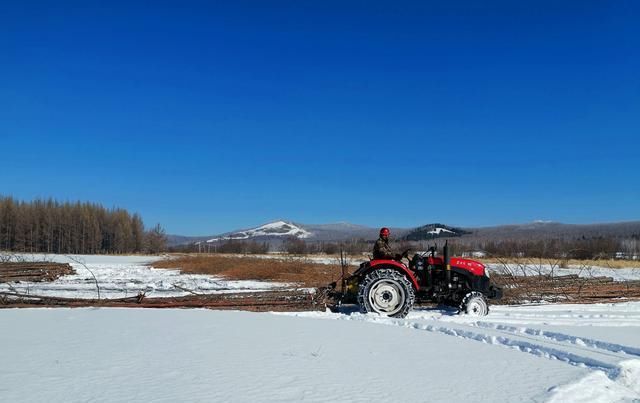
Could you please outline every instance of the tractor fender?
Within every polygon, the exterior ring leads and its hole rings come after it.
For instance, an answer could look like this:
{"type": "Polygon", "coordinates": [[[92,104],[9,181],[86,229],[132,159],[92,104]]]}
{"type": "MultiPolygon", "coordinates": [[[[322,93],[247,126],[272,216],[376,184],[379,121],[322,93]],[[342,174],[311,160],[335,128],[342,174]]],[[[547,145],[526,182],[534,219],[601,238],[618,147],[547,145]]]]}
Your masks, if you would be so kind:
{"type": "Polygon", "coordinates": [[[404,265],[394,260],[383,260],[371,260],[369,269],[363,274],[367,274],[374,270],[385,268],[391,268],[397,270],[403,274],[409,279],[413,286],[417,292],[420,288],[418,282],[414,274],[404,265]]]}

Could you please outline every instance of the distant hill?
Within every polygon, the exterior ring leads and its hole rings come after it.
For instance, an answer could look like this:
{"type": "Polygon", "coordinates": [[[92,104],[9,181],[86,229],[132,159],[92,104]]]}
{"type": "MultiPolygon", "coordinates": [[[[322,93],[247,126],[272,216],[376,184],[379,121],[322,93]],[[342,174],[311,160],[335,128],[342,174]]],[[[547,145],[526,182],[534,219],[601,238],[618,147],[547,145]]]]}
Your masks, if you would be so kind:
{"type": "MultiPolygon", "coordinates": [[[[260,242],[278,243],[289,236],[309,241],[328,242],[336,242],[354,239],[373,240],[377,238],[379,229],[345,222],[324,224],[303,224],[282,220],[278,220],[255,227],[238,230],[216,235],[191,237],[178,235],[168,235],[168,242],[170,246],[183,245],[199,242],[216,243],[231,240],[250,240],[260,242]]],[[[401,237],[410,230],[392,228],[393,237],[401,237]]]]}
{"type": "Polygon", "coordinates": [[[581,224],[567,224],[555,222],[537,221],[531,223],[475,228],[464,228],[469,233],[468,237],[483,239],[499,240],[506,239],[518,240],[531,239],[573,239],[582,237],[591,238],[595,237],[636,238],[640,237],[640,221],[621,222],[615,223],[581,224]]]}
{"type": "Polygon", "coordinates": [[[185,245],[200,242],[206,241],[206,240],[211,238],[213,236],[188,236],[168,234],[167,237],[167,245],[172,246],[185,245]]]}
{"type": "MultiPolygon", "coordinates": [[[[439,223],[434,223],[412,228],[391,228],[392,238],[398,240],[418,241],[435,239],[456,238],[463,240],[486,240],[563,239],[573,239],[583,237],[612,237],[640,239],[640,221],[594,224],[567,224],[552,222],[535,221],[530,223],[473,228],[474,227],[461,228],[439,223]]],[[[238,230],[216,235],[194,237],[175,235],[168,235],[168,242],[170,246],[183,245],[204,242],[211,244],[233,240],[248,240],[277,244],[289,237],[294,237],[311,242],[337,242],[354,239],[377,240],[379,229],[345,222],[326,224],[305,224],[282,220],[278,220],[255,227],[238,230]]]]}

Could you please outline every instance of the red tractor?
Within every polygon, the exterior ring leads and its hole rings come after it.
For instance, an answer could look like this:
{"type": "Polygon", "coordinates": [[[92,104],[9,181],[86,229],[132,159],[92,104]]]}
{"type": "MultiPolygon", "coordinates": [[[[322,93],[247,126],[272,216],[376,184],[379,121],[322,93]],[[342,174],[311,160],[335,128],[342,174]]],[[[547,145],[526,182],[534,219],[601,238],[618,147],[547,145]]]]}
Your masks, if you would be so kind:
{"type": "MultiPolygon", "coordinates": [[[[488,272],[482,263],[469,259],[449,257],[448,245],[445,244],[442,257],[436,255],[436,247],[431,247],[427,253],[415,254],[410,260],[408,250],[397,256],[395,260],[372,260],[362,263],[352,275],[342,280],[342,293],[333,292],[332,296],[337,302],[336,306],[346,303],[358,303],[362,313],[377,313],[385,316],[402,318],[406,316],[416,302],[434,302],[459,307],[459,312],[479,316],[488,315],[488,306],[487,299],[501,299],[502,289],[491,284],[488,272]],[[407,265],[402,262],[403,257],[410,261],[407,265]]],[[[335,290],[337,284],[333,283],[330,287],[335,290]]]]}

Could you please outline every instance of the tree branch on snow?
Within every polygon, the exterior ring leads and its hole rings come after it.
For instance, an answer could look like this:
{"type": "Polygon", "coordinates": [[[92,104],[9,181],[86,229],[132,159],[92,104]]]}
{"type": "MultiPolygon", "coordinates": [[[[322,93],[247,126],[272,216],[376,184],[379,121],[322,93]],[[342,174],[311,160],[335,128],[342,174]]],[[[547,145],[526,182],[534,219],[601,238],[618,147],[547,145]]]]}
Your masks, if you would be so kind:
{"type": "Polygon", "coordinates": [[[195,291],[189,289],[178,285],[176,284],[172,284],[173,286],[174,287],[181,290],[192,294],[197,296],[201,296],[205,294],[195,292],[195,291]]]}
{"type": "Polygon", "coordinates": [[[70,255],[65,255],[65,257],[82,266],[91,274],[94,280],[97,291],[97,299],[100,300],[101,298],[100,293],[100,289],[98,281],[95,275],[92,270],[90,270],[84,262],[84,261],[75,258],[70,255]]]}

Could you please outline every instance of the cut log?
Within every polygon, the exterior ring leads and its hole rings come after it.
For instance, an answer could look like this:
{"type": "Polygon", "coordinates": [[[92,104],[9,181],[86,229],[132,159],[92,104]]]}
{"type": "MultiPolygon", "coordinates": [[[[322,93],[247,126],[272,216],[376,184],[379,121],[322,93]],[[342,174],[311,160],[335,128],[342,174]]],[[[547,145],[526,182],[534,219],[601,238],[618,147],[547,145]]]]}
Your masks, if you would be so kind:
{"type": "Polygon", "coordinates": [[[62,276],[76,273],[69,264],[65,263],[41,262],[4,262],[0,264],[0,282],[15,282],[19,281],[40,282],[48,282],[53,281],[62,276]]]}

